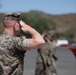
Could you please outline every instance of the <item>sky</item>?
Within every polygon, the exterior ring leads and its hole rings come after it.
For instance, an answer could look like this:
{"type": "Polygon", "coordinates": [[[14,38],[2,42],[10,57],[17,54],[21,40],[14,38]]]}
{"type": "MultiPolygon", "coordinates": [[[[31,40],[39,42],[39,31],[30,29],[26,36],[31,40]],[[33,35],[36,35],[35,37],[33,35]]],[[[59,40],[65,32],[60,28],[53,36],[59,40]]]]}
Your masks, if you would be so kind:
{"type": "Polygon", "coordinates": [[[32,10],[35,10],[50,14],[55,14],[53,15],[61,14],[65,14],[76,13],[76,0],[0,0],[1,7],[0,8],[0,13],[11,12],[28,12],[32,10]]]}

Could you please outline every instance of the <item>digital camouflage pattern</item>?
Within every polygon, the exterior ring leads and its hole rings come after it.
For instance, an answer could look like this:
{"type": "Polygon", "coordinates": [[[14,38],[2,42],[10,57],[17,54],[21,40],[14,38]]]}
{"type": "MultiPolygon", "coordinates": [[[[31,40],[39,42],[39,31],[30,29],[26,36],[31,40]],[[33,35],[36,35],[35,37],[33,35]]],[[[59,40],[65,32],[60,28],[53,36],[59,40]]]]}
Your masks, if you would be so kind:
{"type": "MultiPolygon", "coordinates": [[[[50,45],[51,47],[51,42],[46,42],[46,44],[44,46],[40,48],[40,52],[41,52],[44,58],[44,59],[46,63],[47,58],[49,58],[50,53],[51,55],[51,50],[49,49],[51,49],[50,45]]],[[[42,60],[40,54],[38,52],[37,63],[42,63],[42,60]]]]}
{"type": "Polygon", "coordinates": [[[36,62],[36,68],[35,75],[47,75],[51,74],[51,71],[49,71],[49,68],[51,64],[51,60],[49,56],[52,56],[49,54],[51,54],[50,50],[51,52],[50,48],[51,44],[49,41],[48,43],[49,39],[45,44],[44,46],[40,48],[40,52],[38,52],[38,54],[36,62]]]}
{"type": "Polygon", "coordinates": [[[38,52],[37,60],[36,60],[36,70],[35,70],[35,75],[54,75],[55,74],[56,75],[54,68],[55,69],[53,65],[53,57],[52,57],[52,53],[54,51],[54,44],[49,39],[46,43],[42,48],[40,48],[40,52],[38,52]],[[44,68],[44,67],[46,67],[44,68]],[[53,74],[54,73],[54,74],[53,74]]]}
{"type": "Polygon", "coordinates": [[[21,38],[17,37],[13,37],[11,36],[6,32],[4,32],[0,38],[0,75],[23,75],[23,68],[24,60],[23,62],[24,58],[24,53],[27,52],[25,51],[29,49],[29,39],[27,39],[24,37],[19,37],[21,38]]]}
{"type": "Polygon", "coordinates": [[[15,20],[20,21],[21,20],[20,15],[22,13],[6,13],[4,16],[4,20],[15,20]]]}

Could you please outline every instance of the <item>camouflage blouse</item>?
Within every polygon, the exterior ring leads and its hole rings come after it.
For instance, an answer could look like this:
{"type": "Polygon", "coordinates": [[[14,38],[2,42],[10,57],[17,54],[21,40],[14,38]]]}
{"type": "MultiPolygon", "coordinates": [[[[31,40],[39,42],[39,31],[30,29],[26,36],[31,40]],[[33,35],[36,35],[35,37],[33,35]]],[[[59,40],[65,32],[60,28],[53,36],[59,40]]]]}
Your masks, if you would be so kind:
{"type": "Polygon", "coordinates": [[[4,32],[0,38],[0,75],[23,75],[23,66],[24,60],[23,62],[24,58],[24,53],[27,52],[25,51],[29,49],[29,43],[30,39],[26,39],[25,37],[15,37],[17,36],[13,37],[11,36],[6,32],[4,32]]]}
{"type": "Polygon", "coordinates": [[[52,52],[54,49],[51,48],[51,47],[54,44],[49,40],[45,44],[43,47],[40,48],[39,50],[40,50],[40,52],[39,51],[37,56],[37,60],[36,63],[38,64],[39,63],[40,64],[40,63],[43,63],[43,60],[44,60],[44,61],[46,64],[50,62],[51,64],[52,52]],[[40,53],[42,54],[40,55],[40,53]],[[42,55],[42,56],[41,56],[42,55]],[[42,59],[43,58],[43,59],[42,59]]]}

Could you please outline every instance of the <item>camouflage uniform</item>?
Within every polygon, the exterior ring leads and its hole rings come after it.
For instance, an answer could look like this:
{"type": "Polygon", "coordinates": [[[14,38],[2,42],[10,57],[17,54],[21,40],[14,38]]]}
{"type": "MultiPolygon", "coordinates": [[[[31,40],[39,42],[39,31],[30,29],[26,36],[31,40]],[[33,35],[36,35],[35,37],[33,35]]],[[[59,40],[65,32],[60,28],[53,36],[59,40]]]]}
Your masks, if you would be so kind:
{"type": "Polygon", "coordinates": [[[55,49],[50,47],[53,45],[52,41],[51,43],[50,40],[48,40],[45,45],[41,48],[40,47],[40,52],[38,52],[38,54],[36,62],[36,66],[35,75],[56,75],[56,72],[55,67],[53,62],[54,62],[52,55],[52,53],[54,50],[55,49]]]}
{"type": "Polygon", "coordinates": [[[3,32],[3,33],[0,38],[0,75],[23,75],[23,68],[24,60],[23,62],[24,58],[24,53],[27,52],[25,51],[29,49],[29,43],[30,39],[25,39],[27,38],[23,36],[21,37],[13,36],[15,37],[13,37],[6,32],[3,32]]]}
{"type": "Polygon", "coordinates": [[[39,51],[41,52],[38,52],[38,54],[36,64],[36,68],[35,75],[51,75],[50,67],[51,63],[51,58],[50,60],[51,56],[50,47],[50,43],[48,41],[50,40],[48,40],[45,45],[41,48],[40,49],[39,51]]]}
{"type": "Polygon", "coordinates": [[[51,41],[51,50],[50,48],[52,56],[51,61],[52,63],[50,67],[51,69],[52,75],[57,75],[56,67],[56,63],[55,63],[58,59],[56,55],[55,56],[56,47],[54,38],[56,37],[56,32],[54,30],[50,30],[49,32],[48,30],[48,36],[50,33],[51,37],[52,37],[50,43],[51,41]]]}

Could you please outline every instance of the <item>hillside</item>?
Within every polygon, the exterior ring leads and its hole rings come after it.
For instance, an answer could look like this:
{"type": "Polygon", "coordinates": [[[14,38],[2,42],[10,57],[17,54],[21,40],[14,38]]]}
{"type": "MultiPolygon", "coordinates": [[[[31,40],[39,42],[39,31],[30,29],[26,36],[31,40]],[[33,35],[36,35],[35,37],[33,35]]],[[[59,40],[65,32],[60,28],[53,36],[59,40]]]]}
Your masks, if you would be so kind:
{"type": "MultiPolygon", "coordinates": [[[[27,19],[29,17],[33,18],[34,17],[38,18],[37,17],[41,18],[45,18],[43,17],[51,19],[55,22],[55,27],[57,32],[61,33],[65,33],[70,31],[74,31],[73,32],[76,37],[75,30],[76,32],[76,13],[74,14],[67,14],[59,15],[55,15],[47,14],[42,12],[36,11],[31,11],[27,13],[22,13],[23,16],[27,15],[27,19]]],[[[0,32],[1,34],[3,30],[2,21],[3,17],[2,19],[3,14],[0,14],[0,32]]]]}
{"type": "Polygon", "coordinates": [[[76,26],[76,14],[68,14],[64,15],[55,15],[51,17],[56,23],[57,31],[62,32],[63,32],[67,31],[71,29],[75,30],[76,26]]]}

